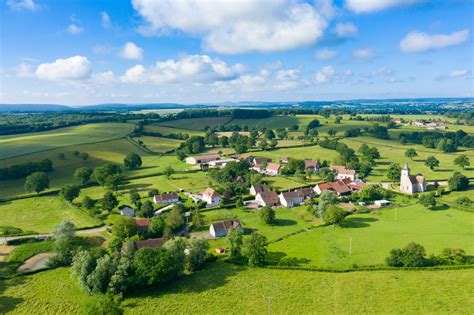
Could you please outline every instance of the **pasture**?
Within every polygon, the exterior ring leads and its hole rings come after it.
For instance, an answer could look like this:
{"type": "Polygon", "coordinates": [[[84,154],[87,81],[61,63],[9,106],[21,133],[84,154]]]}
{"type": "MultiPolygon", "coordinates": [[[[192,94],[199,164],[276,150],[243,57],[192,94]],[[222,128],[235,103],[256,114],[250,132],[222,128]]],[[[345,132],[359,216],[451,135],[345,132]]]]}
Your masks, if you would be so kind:
{"type": "Polygon", "coordinates": [[[356,264],[360,266],[383,264],[391,249],[403,247],[412,241],[422,244],[426,249],[428,254],[439,254],[444,247],[463,248],[469,256],[474,253],[472,221],[472,213],[443,206],[439,206],[433,210],[428,210],[418,204],[413,205],[385,208],[373,214],[357,214],[347,217],[341,226],[332,227],[332,226],[319,227],[274,243],[269,246],[270,255],[269,259],[279,261],[281,257],[299,260],[301,264],[329,268],[346,268],[356,264]],[[349,254],[350,238],[352,238],[352,254],[349,254]]]}
{"type": "Polygon", "coordinates": [[[190,136],[197,135],[204,135],[204,131],[192,130],[170,127],[165,126],[156,124],[148,124],[150,125],[145,125],[144,130],[148,132],[158,132],[165,135],[168,134],[176,134],[180,133],[185,134],[189,134],[190,136]]]}
{"type": "Polygon", "coordinates": [[[230,121],[232,117],[205,117],[203,118],[194,118],[173,120],[161,122],[157,123],[156,125],[174,128],[189,130],[197,130],[204,131],[206,126],[211,128],[216,127],[220,125],[224,125],[230,121]]]}
{"type": "Polygon", "coordinates": [[[159,152],[164,153],[175,149],[179,147],[179,145],[184,141],[180,140],[161,137],[155,137],[144,136],[135,138],[138,141],[143,141],[144,145],[145,144],[148,149],[154,152],[159,152]]]}

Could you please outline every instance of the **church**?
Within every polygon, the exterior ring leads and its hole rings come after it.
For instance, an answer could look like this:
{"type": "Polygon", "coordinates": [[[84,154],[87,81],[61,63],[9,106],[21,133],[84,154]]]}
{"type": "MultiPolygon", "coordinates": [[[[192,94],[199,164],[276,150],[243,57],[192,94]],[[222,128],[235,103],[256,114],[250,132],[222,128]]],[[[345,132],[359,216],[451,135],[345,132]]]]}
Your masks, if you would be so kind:
{"type": "Polygon", "coordinates": [[[418,192],[422,192],[426,191],[426,182],[424,176],[420,173],[416,175],[411,175],[410,172],[410,167],[409,169],[408,164],[407,162],[401,172],[400,185],[400,190],[404,193],[410,194],[418,192]]]}

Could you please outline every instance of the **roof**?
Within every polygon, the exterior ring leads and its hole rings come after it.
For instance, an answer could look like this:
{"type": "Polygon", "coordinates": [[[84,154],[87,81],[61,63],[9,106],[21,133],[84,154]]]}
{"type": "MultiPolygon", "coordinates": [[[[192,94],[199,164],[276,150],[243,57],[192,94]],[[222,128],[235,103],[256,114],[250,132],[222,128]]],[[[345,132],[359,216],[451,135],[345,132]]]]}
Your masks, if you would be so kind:
{"type": "Polygon", "coordinates": [[[228,229],[232,228],[236,228],[240,227],[240,221],[238,220],[229,220],[225,221],[217,222],[211,224],[211,225],[216,233],[219,232],[223,232],[227,233],[228,229]]]}
{"type": "Polygon", "coordinates": [[[278,198],[278,196],[276,192],[274,191],[265,191],[258,193],[265,204],[273,205],[273,204],[277,202],[278,198]]]}
{"type": "Polygon", "coordinates": [[[148,227],[150,223],[150,220],[147,218],[140,218],[136,217],[135,220],[136,223],[138,227],[148,227]]]}
{"type": "Polygon", "coordinates": [[[323,183],[321,184],[317,184],[316,186],[322,191],[331,189],[332,187],[331,183],[323,183]]]}
{"type": "Polygon", "coordinates": [[[252,186],[257,194],[261,192],[265,192],[270,191],[270,189],[267,185],[263,184],[253,184],[252,186]]]}
{"type": "Polygon", "coordinates": [[[320,166],[318,161],[310,160],[304,160],[304,165],[305,169],[312,168],[316,169],[320,166]]]}
{"type": "Polygon", "coordinates": [[[216,191],[213,189],[208,187],[203,193],[203,195],[206,195],[212,198],[220,196],[220,194],[216,191]]]}
{"type": "Polygon", "coordinates": [[[299,192],[295,191],[291,191],[287,192],[282,192],[281,194],[284,199],[288,201],[298,198],[302,198],[303,197],[299,192]]]}
{"type": "Polygon", "coordinates": [[[410,174],[409,179],[412,184],[416,184],[418,183],[422,184],[424,180],[424,176],[422,174],[418,174],[416,175],[411,175],[410,174]]]}
{"type": "Polygon", "coordinates": [[[338,181],[331,183],[331,188],[339,194],[344,193],[351,192],[351,190],[347,185],[345,182],[341,181],[338,181]]]}
{"type": "Polygon", "coordinates": [[[272,159],[263,157],[256,157],[255,159],[254,157],[254,161],[253,159],[254,164],[261,164],[265,162],[269,163],[272,162],[272,159]]]}
{"type": "Polygon", "coordinates": [[[280,164],[276,163],[268,163],[267,168],[265,169],[269,170],[267,169],[271,170],[278,171],[280,167],[280,164]]]}
{"type": "Polygon", "coordinates": [[[330,166],[330,169],[335,171],[339,174],[354,175],[356,174],[355,170],[346,169],[344,166],[334,165],[335,166],[330,166]]]}
{"type": "Polygon", "coordinates": [[[163,246],[165,242],[165,239],[163,238],[155,238],[153,239],[139,240],[136,244],[137,249],[146,248],[157,248],[163,246]]]}
{"type": "Polygon", "coordinates": [[[122,205],[118,207],[119,212],[120,211],[129,210],[134,210],[133,208],[128,205],[122,205]]]}
{"type": "Polygon", "coordinates": [[[164,201],[172,200],[178,198],[178,194],[175,192],[170,192],[172,193],[167,193],[156,195],[154,197],[155,202],[164,201]]]}
{"type": "Polygon", "coordinates": [[[246,154],[242,154],[238,157],[241,159],[247,160],[248,159],[252,157],[250,154],[244,153],[246,154]]]}
{"type": "Polygon", "coordinates": [[[311,187],[306,187],[304,188],[300,188],[295,190],[295,192],[296,192],[300,195],[306,197],[312,195],[313,195],[313,191],[311,187]]]}

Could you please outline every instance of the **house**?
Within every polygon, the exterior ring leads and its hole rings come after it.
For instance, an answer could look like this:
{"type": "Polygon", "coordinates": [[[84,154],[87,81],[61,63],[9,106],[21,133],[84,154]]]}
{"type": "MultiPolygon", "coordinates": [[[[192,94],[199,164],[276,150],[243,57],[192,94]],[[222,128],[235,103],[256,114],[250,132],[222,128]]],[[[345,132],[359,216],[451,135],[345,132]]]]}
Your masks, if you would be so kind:
{"type": "Polygon", "coordinates": [[[266,191],[270,191],[270,189],[267,185],[263,184],[253,184],[252,186],[251,184],[250,193],[251,195],[256,196],[258,193],[266,191]]]}
{"type": "Polygon", "coordinates": [[[220,203],[221,199],[221,195],[216,191],[213,189],[208,187],[202,194],[202,200],[207,203],[208,207],[216,206],[220,203]]]}
{"type": "Polygon", "coordinates": [[[348,178],[352,181],[355,181],[356,177],[356,171],[354,170],[347,169],[343,166],[335,165],[334,166],[330,166],[330,169],[334,171],[336,174],[336,179],[341,180],[347,178],[348,178]]]}
{"type": "Polygon", "coordinates": [[[262,165],[263,163],[267,163],[267,164],[272,162],[272,159],[263,157],[255,157],[257,158],[253,158],[252,162],[255,166],[258,165],[262,165]]]}
{"type": "Polygon", "coordinates": [[[243,233],[243,229],[241,225],[239,220],[227,220],[225,221],[217,222],[210,225],[209,231],[210,235],[217,238],[221,237],[225,237],[230,229],[232,228],[237,229],[243,233]]]}
{"type": "Polygon", "coordinates": [[[156,194],[153,198],[155,204],[167,204],[179,202],[179,197],[177,193],[175,192],[171,192],[169,193],[165,193],[157,195],[156,194]]]}
{"type": "Polygon", "coordinates": [[[287,164],[289,161],[289,157],[281,157],[280,160],[281,163],[287,164]]]}
{"type": "Polygon", "coordinates": [[[286,207],[291,207],[296,206],[302,203],[303,203],[304,197],[304,196],[295,191],[290,191],[288,192],[284,192],[280,193],[279,198],[281,204],[286,207]]]}
{"type": "Polygon", "coordinates": [[[134,209],[127,205],[122,205],[118,207],[119,213],[124,216],[134,217],[135,215],[134,209]]]}
{"type": "Polygon", "coordinates": [[[323,191],[328,190],[332,190],[332,183],[321,183],[323,184],[318,184],[312,189],[314,190],[316,194],[320,195],[323,191]]]}
{"type": "Polygon", "coordinates": [[[214,168],[221,168],[225,167],[228,163],[233,162],[239,162],[239,160],[233,159],[220,159],[222,160],[218,160],[212,161],[208,163],[209,167],[214,168]]]}
{"type": "Polygon", "coordinates": [[[241,154],[239,157],[239,159],[241,159],[245,161],[247,161],[251,163],[253,160],[253,156],[252,156],[249,154],[244,153],[246,154],[241,154]]]}
{"type": "Polygon", "coordinates": [[[410,194],[418,192],[422,192],[426,191],[426,182],[424,176],[420,173],[416,175],[411,175],[411,171],[407,162],[401,172],[400,183],[400,190],[404,193],[410,194]]]}
{"type": "Polygon", "coordinates": [[[313,189],[318,195],[322,193],[322,191],[329,190],[333,191],[339,196],[349,195],[353,192],[358,191],[363,188],[365,184],[361,182],[353,182],[348,178],[328,183],[317,184],[313,189]]]}
{"type": "Polygon", "coordinates": [[[341,196],[348,195],[352,193],[352,189],[351,189],[348,184],[349,184],[348,178],[344,180],[339,180],[332,183],[331,184],[331,189],[339,196],[341,196]]]}
{"type": "Polygon", "coordinates": [[[166,242],[164,238],[155,238],[151,239],[141,240],[136,243],[136,246],[137,250],[143,248],[158,248],[163,246],[165,242],[166,242]]]}
{"type": "Polygon", "coordinates": [[[374,204],[379,207],[382,207],[390,205],[390,201],[386,200],[378,200],[374,201],[374,204]]]}
{"type": "Polygon", "coordinates": [[[311,198],[315,196],[314,190],[310,187],[306,187],[302,188],[299,188],[294,191],[301,195],[305,198],[311,198]]]}
{"type": "Polygon", "coordinates": [[[221,156],[218,154],[214,154],[210,155],[192,156],[186,158],[186,163],[191,164],[199,164],[208,163],[212,161],[216,161],[221,159],[221,156]]]}
{"type": "Polygon", "coordinates": [[[276,163],[268,163],[268,164],[265,170],[265,173],[270,176],[275,176],[279,174],[280,168],[280,164],[276,163]]]}
{"type": "Polygon", "coordinates": [[[318,173],[320,168],[320,164],[318,161],[310,160],[304,160],[304,169],[305,171],[310,170],[314,173],[318,173]]]}
{"type": "Polygon", "coordinates": [[[255,199],[256,203],[260,206],[266,206],[270,207],[277,206],[279,202],[279,198],[276,192],[274,191],[262,191],[257,194],[255,199]]]}
{"type": "Polygon", "coordinates": [[[143,232],[147,230],[149,225],[150,225],[150,220],[147,218],[143,218],[135,217],[135,221],[137,226],[138,231],[143,232]]]}

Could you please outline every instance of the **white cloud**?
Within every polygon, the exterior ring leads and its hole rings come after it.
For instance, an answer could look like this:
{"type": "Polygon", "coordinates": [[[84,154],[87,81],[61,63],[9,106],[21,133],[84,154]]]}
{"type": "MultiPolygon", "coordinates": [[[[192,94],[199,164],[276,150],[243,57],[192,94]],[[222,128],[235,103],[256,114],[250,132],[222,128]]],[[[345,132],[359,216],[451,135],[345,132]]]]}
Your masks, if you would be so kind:
{"type": "Polygon", "coordinates": [[[107,71],[105,72],[93,73],[91,76],[91,82],[95,84],[104,84],[102,85],[110,84],[116,82],[116,79],[114,73],[111,71],[107,71]]]}
{"type": "Polygon", "coordinates": [[[422,52],[424,51],[441,49],[447,47],[460,44],[468,40],[469,36],[469,29],[465,29],[460,31],[454,32],[450,34],[437,34],[431,35],[426,33],[415,31],[409,33],[402,39],[400,43],[400,47],[403,52],[422,52]]]}
{"type": "Polygon", "coordinates": [[[139,60],[143,59],[143,49],[137,46],[132,42],[127,42],[123,47],[119,55],[123,58],[133,60],[139,60]]]}
{"type": "Polygon", "coordinates": [[[43,63],[38,66],[36,70],[36,74],[38,78],[48,80],[77,80],[84,79],[89,77],[92,71],[92,65],[86,57],[80,56],[74,56],[69,58],[63,59],[58,59],[51,63],[43,63]]]}
{"type": "Polygon", "coordinates": [[[344,23],[337,23],[335,27],[335,31],[338,36],[344,38],[351,37],[357,34],[358,30],[356,25],[352,23],[348,22],[344,23]]]}
{"type": "Polygon", "coordinates": [[[206,55],[189,55],[177,60],[171,59],[164,61],[159,61],[147,69],[141,65],[137,65],[127,70],[121,78],[123,82],[145,82],[157,84],[176,83],[188,82],[197,84],[204,83],[208,83],[216,81],[229,80],[236,77],[236,70],[241,68],[241,64],[234,67],[230,67],[224,62],[217,59],[213,59],[206,55]]]}
{"type": "Polygon", "coordinates": [[[325,49],[320,50],[315,53],[315,58],[319,59],[320,60],[325,60],[330,59],[336,56],[337,54],[338,53],[334,50],[329,49],[325,48],[325,49]]]}
{"type": "Polygon", "coordinates": [[[425,0],[346,0],[345,6],[350,10],[356,13],[367,13],[379,11],[393,7],[399,6],[403,6],[412,5],[423,1],[425,0]]]}
{"type": "Polygon", "coordinates": [[[107,29],[108,27],[109,29],[111,25],[111,21],[110,17],[107,12],[103,11],[100,13],[102,26],[107,29]]]}
{"type": "Polygon", "coordinates": [[[355,58],[359,61],[368,61],[373,59],[375,55],[372,49],[368,48],[364,49],[360,49],[353,51],[352,55],[355,58]]]}
{"type": "Polygon", "coordinates": [[[73,24],[70,24],[66,30],[69,33],[75,35],[82,33],[84,29],[72,23],[73,24]]]}
{"type": "Polygon", "coordinates": [[[333,67],[329,65],[328,65],[319,70],[316,74],[315,78],[317,83],[325,83],[330,81],[335,73],[335,71],[333,67]]]}
{"type": "Polygon", "coordinates": [[[23,78],[28,78],[34,76],[33,68],[30,64],[23,62],[16,67],[15,71],[17,76],[23,78]]]}
{"type": "MultiPolygon", "coordinates": [[[[148,24],[140,29],[145,33],[161,35],[172,30],[178,30],[202,38],[203,46],[209,50],[229,54],[241,53],[251,51],[283,51],[310,45],[321,38],[328,22],[317,12],[316,7],[298,0],[265,0],[261,1],[253,0],[232,1],[222,0],[207,1],[199,0],[176,1],[170,0],[153,1],[149,0],[132,0],[133,7],[148,24]]],[[[324,14],[329,14],[326,6],[324,14]]]]}
{"type": "Polygon", "coordinates": [[[461,69],[463,70],[455,70],[449,73],[448,76],[451,78],[457,78],[466,76],[470,74],[470,71],[466,69],[461,69]]]}
{"type": "Polygon", "coordinates": [[[32,0],[7,0],[6,4],[13,10],[27,10],[34,11],[38,9],[39,9],[39,5],[37,4],[32,0]]]}
{"type": "Polygon", "coordinates": [[[385,66],[378,68],[371,72],[369,76],[369,77],[382,76],[390,76],[394,74],[393,70],[392,70],[385,66]]]}

